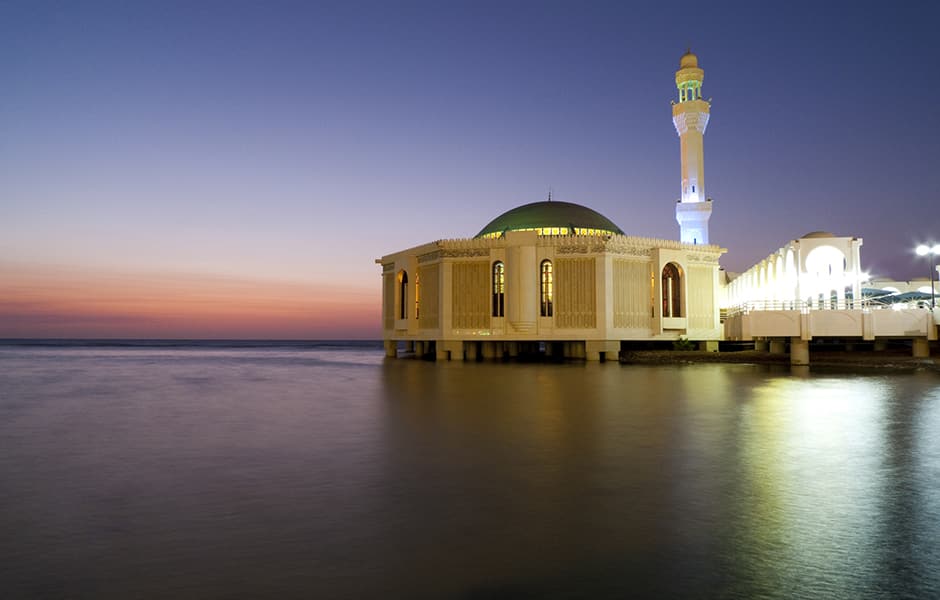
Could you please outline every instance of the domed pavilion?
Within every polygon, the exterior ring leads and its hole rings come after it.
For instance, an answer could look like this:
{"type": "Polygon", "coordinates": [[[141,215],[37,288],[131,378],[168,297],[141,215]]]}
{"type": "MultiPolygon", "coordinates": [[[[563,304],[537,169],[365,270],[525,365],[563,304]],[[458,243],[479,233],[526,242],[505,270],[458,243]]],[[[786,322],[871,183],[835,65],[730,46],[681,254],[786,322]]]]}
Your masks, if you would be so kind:
{"type": "Polygon", "coordinates": [[[397,356],[399,344],[419,356],[431,355],[440,360],[498,358],[542,351],[546,354],[591,360],[616,359],[622,342],[638,340],[675,340],[682,337],[714,346],[720,337],[718,258],[725,250],[716,246],[625,235],[611,219],[584,205],[549,200],[516,206],[491,220],[474,237],[436,241],[381,257],[375,261],[383,267],[383,335],[388,356],[397,356]]]}

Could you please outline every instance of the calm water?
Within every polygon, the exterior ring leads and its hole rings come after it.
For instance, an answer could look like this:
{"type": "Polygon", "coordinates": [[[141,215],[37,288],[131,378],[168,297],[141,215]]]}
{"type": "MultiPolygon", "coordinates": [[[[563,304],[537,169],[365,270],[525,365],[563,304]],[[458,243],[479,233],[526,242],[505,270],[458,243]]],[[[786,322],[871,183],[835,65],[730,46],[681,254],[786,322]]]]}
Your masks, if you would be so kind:
{"type": "Polygon", "coordinates": [[[749,365],[627,366],[612,364],[474,364],[386,361],[376,345],[219,346],[0,346],[0,596],[7,598],[180,598],[227,597],[332,598],[940,598],[940,377],[932,373],[863,376],[833,373],[798,374],[749,365]]]}

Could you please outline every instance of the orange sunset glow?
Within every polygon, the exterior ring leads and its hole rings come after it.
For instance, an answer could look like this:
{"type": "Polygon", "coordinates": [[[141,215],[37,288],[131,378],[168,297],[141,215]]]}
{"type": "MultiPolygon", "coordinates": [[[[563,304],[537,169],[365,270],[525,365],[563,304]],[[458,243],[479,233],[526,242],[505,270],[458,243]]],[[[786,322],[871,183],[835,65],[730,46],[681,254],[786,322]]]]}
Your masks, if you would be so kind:
{"type": "Polygon", "coordinates": [[[0,338],[34,337],[63,338],[75,337],[200,338],[229,339],[249,338],[294,339],[365,339],[377,337],[379,313],[378,289],[333,288],[313,282],[295,282],[210,275],[158,272],[138,273],[57,266],[0,265],[0,338]]]}

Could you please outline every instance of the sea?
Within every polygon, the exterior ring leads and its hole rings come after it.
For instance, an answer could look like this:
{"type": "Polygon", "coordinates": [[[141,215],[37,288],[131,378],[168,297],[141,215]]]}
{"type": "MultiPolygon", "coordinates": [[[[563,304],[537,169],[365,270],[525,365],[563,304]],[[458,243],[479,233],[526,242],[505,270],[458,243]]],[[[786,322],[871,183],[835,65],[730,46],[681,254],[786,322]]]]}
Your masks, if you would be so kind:
{"type": "Polygon", "coordinates": [[[926,599],[940,597],[940,375],[930,371],[872,373],[735,364],[624,365],[616,363],[469,363],[386,358],[377,342],[7,341],[0,342],[0,598],[135,598],[486,599],[533,598],[926,599]]]}

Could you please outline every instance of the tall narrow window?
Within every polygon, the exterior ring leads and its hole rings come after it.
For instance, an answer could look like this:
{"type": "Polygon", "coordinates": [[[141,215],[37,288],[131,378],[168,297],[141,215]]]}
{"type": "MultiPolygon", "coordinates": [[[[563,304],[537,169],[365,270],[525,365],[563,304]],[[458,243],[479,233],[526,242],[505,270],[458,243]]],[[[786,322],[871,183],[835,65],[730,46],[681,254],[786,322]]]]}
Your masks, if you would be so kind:
{"type": "Polygon", "coordinates": [[[498,261],[493,264],[492,275],[492,316],[497,317],[503,317],[504,313],[505,270],[504,262],[498,261]]]}
{"type": "Polygon", "coordinates": [[[553,316],[553,269],[552,262],[548,260],[544,260],[541,264],[541,316],[546,317],[553,316]]]}
{"type": "Polygon", "coordinates": [[[677,266],[673,263],[668,263],[664,268],[662,272],[662,303],[663,307],[662,316],[666,318],[673,317],[681,317],[681,275],[677,266]]]}
{"type": "Polygon", "coordinates": [[[399,319],[407,319],[407,291],[408,277],[406,271],[403,270],[398,273],[399,295],[399,319]]]}
{"type": "Polygon", "coordinates": [[[650,281],[649,288],[649,301],[650,315],[652,319],[655,315],[655,272],[651,265],[651,267],[649,270],[650,281]]]}
{"type": "Polygon", "coordinates": [[[419,319],[420,313],[420,275],[417,275],[415,281],[415,319],[419,319]]]}

